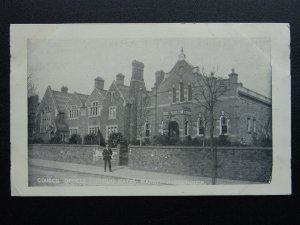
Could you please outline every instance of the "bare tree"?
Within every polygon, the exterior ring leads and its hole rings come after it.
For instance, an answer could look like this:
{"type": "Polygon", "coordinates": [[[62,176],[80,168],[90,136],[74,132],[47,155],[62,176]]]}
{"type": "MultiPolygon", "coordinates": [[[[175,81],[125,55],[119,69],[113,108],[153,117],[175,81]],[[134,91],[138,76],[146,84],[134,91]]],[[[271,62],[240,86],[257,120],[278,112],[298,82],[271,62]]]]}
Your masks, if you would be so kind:
{"type": "Polygon", "coordinates": [[[139,135],[140,145],[141,147],[142,143],[143,137],[146,130],[145,129],[146,121],[150,126],[149,121],[146,120],[149,118],[150,113],[150,109],[151,99],[148,93],[142,91],[144,90],[140,89],[138,100],[138,111],[137,116],[138,114],[137,123],[137,134],[139,135]]]}
{"type": "Polygon", "coordinates": [[[27,96],[28,98],[37,94],[37,89],[32,80],[32,74],[28,74],[27,79],[27,96]]]}
{"type": "Polygon", "coordinates": [[[209,127],[206,129],[209,129],[210,143],[210,148],[213,156],[212,163],[212,184],[216,184],[217,170],[216,165],[217,167],[217,156],[216,151],[214,147],[214,132],[215,128],[214,123],[214,115],[216,107],[220,99],[220,97],[224,95],[227,90],[226,85],[222,82],[223,78],[216,77],[217,70],[212,69],[209,76],[203,68],[200,74],[196,75],[196,79],[197,83],[193,92],[193,96],[197,103],[203,110],[207,116],[208,121],[209,127]]]}

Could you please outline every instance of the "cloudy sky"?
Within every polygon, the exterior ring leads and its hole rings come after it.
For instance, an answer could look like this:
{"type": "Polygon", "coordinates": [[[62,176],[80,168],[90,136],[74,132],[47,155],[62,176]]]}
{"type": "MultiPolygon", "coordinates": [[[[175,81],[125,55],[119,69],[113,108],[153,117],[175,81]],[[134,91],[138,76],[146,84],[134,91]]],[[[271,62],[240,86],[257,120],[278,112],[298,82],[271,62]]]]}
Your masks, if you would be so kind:
{"type": "Polygon", "coordinates": [[[261,38],[252,39],[246,38],[209,38],[169,39],[115,39],[90,39],[78,40],[72,39],[32,39],[28,40],[28,74],[31,74],[34,83],[37,88],[38,93],[41,99],[48,85],[55,90],[60,90],[61,86],[65,85],[69,88],[69,92],[78,92],[86,94],[90,94],[93,90],[95,77],[100,76],[105,80],[105,88],[107,89],[115,78],[115,74],[122,73],[125,75],[125,84],[129,84],[132,70],[131,63],[134,59],[145,63],[144,78],[148,90],[153,86],[155,79],[155,71],[162,69],[166,72],[170,71],[177,61],[181,48],[183,48],[186,55],[186,59],[194,66],[204,67],[208,71],[213,67],[219,66],[219,75],[226,78],[233,67],[239,75],[239,82],[243,82],[244,86],[269,97],[271,96],[270,50],[270,44],[269,39],[261,38]]]}

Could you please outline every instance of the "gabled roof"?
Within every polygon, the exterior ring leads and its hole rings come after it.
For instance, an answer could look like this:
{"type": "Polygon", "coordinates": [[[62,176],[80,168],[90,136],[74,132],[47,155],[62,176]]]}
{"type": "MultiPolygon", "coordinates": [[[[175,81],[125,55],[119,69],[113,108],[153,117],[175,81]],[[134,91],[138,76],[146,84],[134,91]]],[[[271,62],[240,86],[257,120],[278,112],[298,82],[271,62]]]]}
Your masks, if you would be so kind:
{"type": "Polygon", "coordinates": [[[269,106],[273,105],[272,104],[272,99],[265,96],[249,89],[244,87],[238,87],[237,90],[239,95],[258,101],[260,101],[260,102],[269,106]]]}
{"type": "Polygon", "coordinates": [[[100,93],[104,98],[106,96],[107,90],[96,88],[95,89],[99,91],[97,92],[101,92],[100,93]]]}
{"type": "Polygon", "coordinates": [[[124,103],[123,101],[123,106],[124,106],[128,103],[130,102],[130,98],[129,95],[130,91],[130,87],[126,85],[120,84],[119,84],[115,81],[113,81],[109,89],[110,90],[106,92],[108,93],[112,88],[112,87],[116,87],[114,88],[119,92],[120,96],[123,99],[124,103]]]}
{"type": "Polygon", "coordinates": [[[52,95],[55,101],[55,103],[59,112],[64,112],[65,108],[66,105],[69,100],[71,99],[72,95],[73,94],[58,91],[52,90],[50,91],[52,91],[52,95]]]}
{"type": "Polygon", "coordinates": [[[84,105],[89,95],[87,95],[75,92],[74,94],[77,95],[82,104],[83,105],[84,105]]]}
{"type": "Polygon", "coordinates": [[[125,102],[128,103],[129,101],[129,97],[130,87],[125,85],[116,85],[116,86],[120,93],[123,97],[125,102]]]}
{"type": "Polygon", "coordinates": [[[164,79],[159,86],[159,92],[162,92],[171,90],[173,86],[178,86],[178,84],[179,80],[183,80],[181,81],[186,82],[194,83],[194,81],[196,81],[195,73],[193,72],[194,68],[194,66],[192,65],[184,59],[182,60],[178,60],[169,73],[166,74],[164,79]]]}

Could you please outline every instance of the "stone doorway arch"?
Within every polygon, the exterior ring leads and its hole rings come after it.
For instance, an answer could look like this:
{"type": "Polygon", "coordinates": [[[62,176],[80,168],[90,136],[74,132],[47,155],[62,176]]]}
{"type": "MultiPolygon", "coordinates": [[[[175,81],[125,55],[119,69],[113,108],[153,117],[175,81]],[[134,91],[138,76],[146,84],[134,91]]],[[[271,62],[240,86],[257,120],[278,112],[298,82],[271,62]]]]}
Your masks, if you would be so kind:
{"type": "Polygon", "coordinates": [[[170,121],[168,125],[168,131],[169,137],[174,137],[172,138],[179,137],[179,126],[177,122],[175,121],[170,121]]]}

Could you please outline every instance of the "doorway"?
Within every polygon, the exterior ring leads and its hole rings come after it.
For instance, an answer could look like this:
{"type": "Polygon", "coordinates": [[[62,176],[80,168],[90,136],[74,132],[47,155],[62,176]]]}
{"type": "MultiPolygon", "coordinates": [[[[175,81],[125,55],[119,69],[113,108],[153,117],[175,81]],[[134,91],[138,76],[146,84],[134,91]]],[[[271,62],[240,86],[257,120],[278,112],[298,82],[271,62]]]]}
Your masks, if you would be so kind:
{"type": "Polygon", "coordinates": [[[172,138],[179,137],[179,126],[177,122],[176,121],[173,121],[169,122],[168,128],[169,132],[169,137],[174,137],[172,138]]]}

